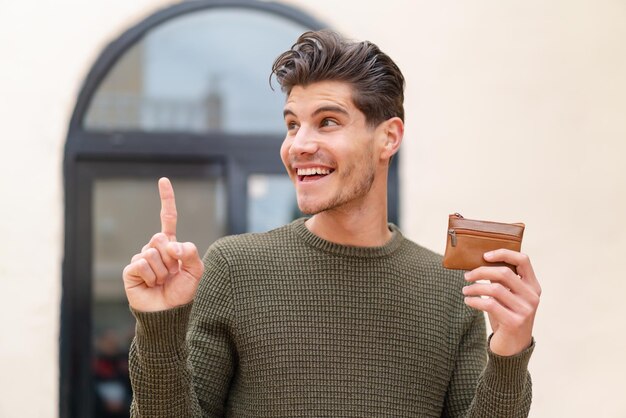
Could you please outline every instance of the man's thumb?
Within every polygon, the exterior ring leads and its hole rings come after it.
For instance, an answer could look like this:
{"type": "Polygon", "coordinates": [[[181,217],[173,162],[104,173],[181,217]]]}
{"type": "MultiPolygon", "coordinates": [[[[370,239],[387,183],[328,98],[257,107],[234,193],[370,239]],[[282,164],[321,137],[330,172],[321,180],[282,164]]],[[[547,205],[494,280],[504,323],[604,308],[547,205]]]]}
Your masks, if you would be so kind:
{"type": "Polygon", "coordinates": [[[203,272],[204,267],[197,250],[196,246],[190,242],[169,242],[167,245],[167,252],[174,258],[181,261],[181,268],[192,274],[195,278],[199,279],[203,272]]]}

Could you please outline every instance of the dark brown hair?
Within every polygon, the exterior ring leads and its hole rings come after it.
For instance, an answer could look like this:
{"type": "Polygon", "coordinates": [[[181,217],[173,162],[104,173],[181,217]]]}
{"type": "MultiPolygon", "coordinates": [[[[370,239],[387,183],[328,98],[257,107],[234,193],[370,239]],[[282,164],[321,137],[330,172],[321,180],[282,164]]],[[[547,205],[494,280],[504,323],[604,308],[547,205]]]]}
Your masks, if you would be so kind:
{"type": "Polygon", "coordinates": [[[353,103],[365,116],[368,124],[375,126],[391,117],[398,117],[404,120],[403,100],[404,78],[400,70],[394,62],[374,44],[368,41],[357,42],[349,41],[331,30],[313,31],[303,33],[292,47],[277,58],[272,67],[272,72],[283,90],[288,96],[294,86],[306,86],[312,83],[323,81],[339,81],[349,83],[353,89],[353,103]]]}

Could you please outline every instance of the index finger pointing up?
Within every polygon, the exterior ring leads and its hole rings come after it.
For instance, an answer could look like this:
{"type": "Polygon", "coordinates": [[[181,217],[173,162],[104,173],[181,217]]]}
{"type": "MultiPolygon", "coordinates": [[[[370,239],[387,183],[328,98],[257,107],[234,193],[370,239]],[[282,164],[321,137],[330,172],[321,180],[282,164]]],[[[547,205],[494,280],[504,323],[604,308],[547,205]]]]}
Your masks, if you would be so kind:
{"type": "Polygon", "coordinates": [[[161,203],[161,210],[160,214],[162,233],[166,234],[171,242],[176,240],[176,235],[177,213],[174,193],[173,188],[169,179],[165,177],[159,179],[158,184],[161,203]]]}

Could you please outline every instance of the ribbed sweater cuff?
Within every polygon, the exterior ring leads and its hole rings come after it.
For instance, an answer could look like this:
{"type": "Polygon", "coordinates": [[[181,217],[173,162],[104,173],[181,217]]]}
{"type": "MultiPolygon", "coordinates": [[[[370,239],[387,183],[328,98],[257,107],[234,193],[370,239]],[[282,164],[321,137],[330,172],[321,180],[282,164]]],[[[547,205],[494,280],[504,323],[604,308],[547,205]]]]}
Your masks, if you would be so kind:
{"type": "Polygon", "coordinates": [[[494,353],[488,348],[488,362],[485,371],[483,375],[484,383],[493,390],[500,393],[517,393],[523,391],[528,382],[528,371],[527,369],[529,361],[535,346],[535,342],[533,338],[530,346],[522,352],[512,356],[501,356],[494,353]]]}
{"type": "Polygon", "coordinates": [[[136,319],[136,332],[135,341],[138,349],[144,352],[160,353],[167,352],[178,352],[185,347],[186,336],[190,314],[193,302],[168,310],[154,312],[143,312],[129,308],[136,319]]]}

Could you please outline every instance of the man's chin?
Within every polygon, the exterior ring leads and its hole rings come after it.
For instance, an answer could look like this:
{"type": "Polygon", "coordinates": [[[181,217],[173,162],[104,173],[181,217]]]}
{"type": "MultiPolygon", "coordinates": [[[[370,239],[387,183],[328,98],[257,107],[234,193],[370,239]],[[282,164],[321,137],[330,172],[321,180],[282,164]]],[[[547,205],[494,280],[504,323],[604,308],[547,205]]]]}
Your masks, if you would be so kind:
{"type": "Polygon", "coordinates": [[[299,205],[299,209],[301,213],[308,216],[313,216],[323,211],[321,210],[317,210],[314,208],[304,207],[299,205]]]}
{"type": "Polygon", "coordinates": [[[301,213],[305,215],[310,216],[315,215],[328,209],[328,208],[323,205],[317,204],[314,202],[306,202],[298,201],[298,207],[301,213]]]}

